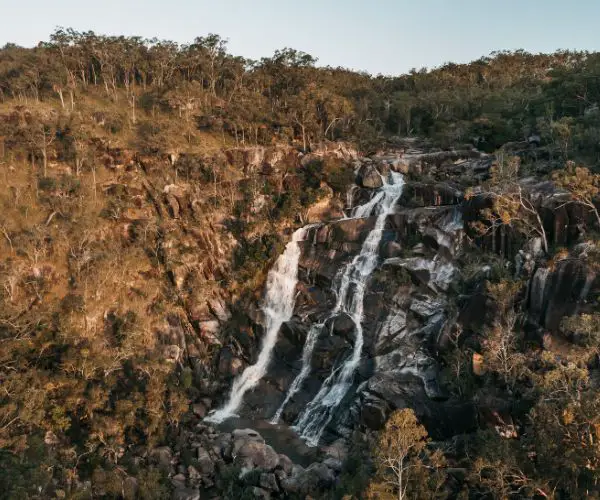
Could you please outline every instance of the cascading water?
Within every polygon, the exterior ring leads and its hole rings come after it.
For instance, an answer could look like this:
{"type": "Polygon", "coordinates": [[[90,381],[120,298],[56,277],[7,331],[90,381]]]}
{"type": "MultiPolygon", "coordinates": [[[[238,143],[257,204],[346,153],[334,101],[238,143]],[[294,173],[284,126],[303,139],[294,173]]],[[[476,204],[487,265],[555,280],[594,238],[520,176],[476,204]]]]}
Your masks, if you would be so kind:
{"type": "MultiPolygon", "coordinates": [[[[363,315],[363,302],[368,279],[377,266],[378,260],[378,251],[387,217],[393,212],[395,204],[401,195],[404,182],[402,175],[392,172],[379,192],[367,203],[354,209],[352,218],[366,217],[374,213],[378,215],[375,225],[363,243],[360,253],[343,268],[340,279],[335,280],[334,288],[337,298],[336,304],[328,319],[344,312],[352,318],[355,326],[355,340],[352,353],[343,363],[330,374],[315,397],[300,416],[294,427],[310,446],[316,446],[322,433],[331,420],[336,409],[352,385],[353,377],[360,361],[364,341],[362,325],[363,315]]],[[[316,341],[326,322],[311,326],[304,348],[302,357],[303,365],[301,371],[292,383],[284,401],[273,418],[273,422],[277,422],[288,402],[300,388],[310,372],[310,362],[316,341]]]]}
{"type": "Polygon", "coordinates": [[[308,229],[314,226],[310,225],[296,231],[293,237],[268,274],[266,292],[262,308],[265,319],[265,333],[257,362],[246,368],[243,372],[234,382],[227,403],[220,409],[209,415],[205,420],[209,422],[219,423],[233,416],[241,404],[245,393],[256,386],[267,370],[280,328],[284,322],[290,320],[294,309],[298,269],[298,263],[301,253],[301,249],[298,243],[303,240],[308,229]]]}
{"type": "Polygon", "coordinates": [[[271,423],[276,424],[278,423],[285,408],[291,399],[301,388],[304,381],[310,373],[311,367],[311,360],[312,354],[320,333],[323,327],[322,323],[311,325],[303,348],[302,359],[302,366],[301,370],[290,386],[283,402],[271,420],[271,423]]]}

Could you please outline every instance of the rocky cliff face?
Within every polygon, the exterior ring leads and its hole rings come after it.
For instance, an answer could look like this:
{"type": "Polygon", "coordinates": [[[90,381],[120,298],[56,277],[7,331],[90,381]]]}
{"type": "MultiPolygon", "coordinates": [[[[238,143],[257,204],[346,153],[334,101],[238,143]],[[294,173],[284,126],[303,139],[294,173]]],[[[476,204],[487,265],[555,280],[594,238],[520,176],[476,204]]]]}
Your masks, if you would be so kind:
{"type": "MultiPolygon", "coordinates": [[[[500,265],[503,272],[526,280],[522,303],[533,335],[540,339],[546,331],[556,332],[563,315],[586,309],[598,294],[600,283],[593,268],[586,263],[586,244],[576,246],[558,262],[547,262],[535,241],[525,241],[504,228],[482,237],[473,232],[470,225],[489,202],[483,195],[465,201],[464,190],[487,177],[492,158],[472,151],[430,153],[411,150],[362,158],[345,150],[319,152],[312,157],[334,154],[353,164],[357,183],[349,188],[344,213],[333,197],[323,199],[318,207],[308,210],[310,224],[301,235],[295,306],[291,318],[281,326],[266,371],[244,395],[235,417],[218,427],[201,425],[190,436],[205,465],[195,480],[184,470],[176,487],[213,489],[219,467],[241,466],[245,471],[261,471],[245,480],[259,498],[313,493],[334,483],[352,435],[379,430],[394,409],[411,407],[434,439],[444,439],[479,428],[482,403],[460,399],[448,392],[438,362],[457,326],[466,338],[490,321],[489,300],[479,285],[492,271],[492,265],[500,265]],[[400,173],[405,185],[384,217],[381,209],[386,183],[400,173]],[[360,278],[365,251],[374,240],[374,268],[360,278]],[[324,426],[308,440],[306,432],[317,420],[324,426]],[[254,431],[229,430],[248,425],[257,429],[254,439],[246,438],[254,431]],[[360,339],[357,324],[355,297],[360,297],[360,339]],[[357,362],[347,378],[343,374],[358,351],[357,362]],[[277,454],[284,452],[295,458],[296,465],[288,458],[277,454]],[[317,406],[322,413],[311,414],[306,411],[317,406]],[[318,446],[311,451],[306,444],[318,446]]],[[[213,232],[212,238],[192,233],[189,251],[181,251],[186,238],[167,239],[164,245],[174,284],[181,292],[191,320],[211,342],[223,345],[212,367],[204,365],[203,374],[197,413],[201,418],[225,402],[232,380],[259,359],[265,314],[260,301],[246,303],[232,318],[230,296],[215,294],[199,300],[188,285],[191,273],[204,272],[209,279],[216,279],[222,266],[226,275],[228,243],[213,232]],[[206,264],[185,262],[176,256],[196,254],[200,244],[206,250],[206,264]]],[[[582,237],[586,214],[572,206],[562,206],[562,196],[549,184],[525,180],[525,186],[535,192],[550,242],[556,245],[572,245],[582,237]]],[[[280,171],[281,154],[261,151],[242,155],[249,168],[267,168],[265,176],[280,171]]],[[[164,196],[171,218],[183,217],[195,207],[180,190],[166,186],[164,196]]]]}
{"type": "MultiPolygon", "coordinates": [[[[350,188],[344,217],[328,221],[321,221],[306,229],[301,243],[296,303],[292,318],[282,325],[267,371],[254,390],[246,394],[238,413],[245,420],[262,426],[279,411],[277,429],[301,424],[307,408],[317,400],[335,372],[340,371],[355,350],[357,339],[356,318],[336,307],[344,268],[353,263],[377,224],[377,199],[390,172],[401,172],[407,180],[402,193],[385,219],[377,249],[377,268],[366,278],[361,327],[362,341],[360,361],[339,401],[329,402],[334,408],[318,441],[320,458],[311,470],[333,450],[337,453],[347,448],[347,439],[356,431],[379,430],[392,410],[412,407],[436,440],[475,430],[479,426],[477,403],[450,396],[440,376],[438,354],[444,350],[450,330],[458,324],[467,332],[488,321],[484,296],[477,292],[461,296],[467,278],[468,252],[475,247],[502,256],[506,272],[521,275],[528,283],[523,303],[534,331],[556,330],[563,315],[585,307],[588,300],[599,292],[596,274],[585,264],[584,245],[552,268],[535,255],[535,242],[525,242],[507,231],[475,238],[468,223],[474,220],[476,207],[487,204],[485,198],[464,201],[463,190],[487,175],[492,159],[474,152],[421,153],[413,151],[354,159],[356,186],[350,188]]],[[[529,183],[539,194],[539,201],[552,242],[570,244],[580,236],[582,212],[560,206],[560,197],[551,186],[529,183]]],[[[261,345],[256,338],[238,353],[244,365],[254,363],[261,345]]],[[[286,491],[283,473],[276,486],[267,489],[272,494],[286,491]]],[[[483,280],[491,269],[482,261],[476,274],[483,280]]],[[[232,365],[231,348],[224,349],[220,356],[232,365]]],[[[301,483],[299,469],[290,475],[301,483]]],[[[320,475],[336,474],[335,467],[320,475]]],[[[251,315],[260,323],[261,313],[251,315]]]]}

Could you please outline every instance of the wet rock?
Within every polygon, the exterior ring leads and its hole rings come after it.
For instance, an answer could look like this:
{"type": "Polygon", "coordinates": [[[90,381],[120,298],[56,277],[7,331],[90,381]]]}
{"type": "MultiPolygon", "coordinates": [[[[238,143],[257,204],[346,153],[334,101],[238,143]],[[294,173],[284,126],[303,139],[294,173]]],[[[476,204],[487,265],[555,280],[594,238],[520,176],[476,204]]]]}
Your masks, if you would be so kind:
{"type": "Polygon", "coordinates": [[[380,255],[385,259],[390,258],[398,257],[402,255],[403,248],[400,243],[394,241],[390,241],[383,244],[381,247],[380,255]]]}
{"type": "Polygon", "coordinates": [[[333,334],[342,337],[348,341],[352,343],[354,339],[355,324],[353,320],[347,313],[342,313],[332,318],[325,324],[325,328],[329,330],[333,334]]]}

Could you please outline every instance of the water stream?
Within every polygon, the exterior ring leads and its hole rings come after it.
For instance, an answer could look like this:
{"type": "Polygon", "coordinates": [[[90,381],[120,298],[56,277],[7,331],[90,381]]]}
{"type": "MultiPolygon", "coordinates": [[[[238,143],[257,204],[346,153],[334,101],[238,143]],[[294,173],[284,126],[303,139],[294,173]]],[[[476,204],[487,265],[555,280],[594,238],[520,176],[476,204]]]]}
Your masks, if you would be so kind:
{"type": "Polygon", "coordinates": [[[309,225],[296,231],[268,275],[265,296],[262,308],[265,320],[265,333],[257,362],[245,369],[239,377],[235,379],[228,400],[224,406],[209,415],[205,420],[214,423],[220,423],[229,418],[235,416],[246,392],[254,388],[266,373],[277,338],[280,329],[283,323],[290,320],[294,310],[298,269],[298,263],[301,253],[301,249],[298,243],[304,239],[307,231],[313,225],[309,225]]]}
{"type": "MultiPolygon", "coordinates": [[[[365,240],[358,255],[341,270],[340,278],[334,281],[334,291],[337,297],[336,304],[328,319],[345,312],[353,320],[355,327],[355,338],[352,353],[341,365],[334,369],[323,383],[318,393],[301,414],[294,428],[310,446],[316,446],[324,430],[331,420],[337,408],[352,385],[355,372],[360,362],[364,340],[362,327],[363,313],[363,301],[367,286],[368,279],[377,266],[379,258],[378,252],[387,217],[393,212],[396,203],[401,195],[404,182],[401,174],[391,172],[380,191],[368,202],[353,210],[352,219],[377,215],[375,225],[365,240]]],[[[290,400],[301,388],[311,369],[311,358],[317,340],[326,322],[313,325],[310,329],[302,353],[302,369],[292,383],[282,404],[272,419],[273,424],[278,422],[285,407],[290,400]]]]}

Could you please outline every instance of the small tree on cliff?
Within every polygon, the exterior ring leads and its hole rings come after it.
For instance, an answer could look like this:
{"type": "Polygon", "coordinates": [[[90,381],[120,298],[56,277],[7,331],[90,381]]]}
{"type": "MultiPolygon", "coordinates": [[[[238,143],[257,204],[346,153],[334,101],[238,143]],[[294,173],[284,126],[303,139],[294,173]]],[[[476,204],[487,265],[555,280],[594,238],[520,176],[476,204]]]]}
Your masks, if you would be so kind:
{"type": "Polygon", "coordinates": [[[600,215],[597,207],[594,201],[600,194],[600,174],[594,174],[587,168],[579,166],[570,161],[564,170],[557,171],[552,175],[556,186],[569,192],[571,196],[572,200],[566,203],[575,203],[583,206],[590,210],[595,216],[597,224],[600,228],[600,215]]]}
{"type": "MultiPolygon", "coordinates": [[[[479,233],[484,234],[494,231],[501,226],[509,226],[528,237],[536,236],[541,239],[544,252],[548,253],[548,242],[546,232],[540,215],[531,196],[518,182],[518,173],[520,165],[520,160],[517,156],[506,158],[502,153],[498,153],[498,159],[491,171],[491,178],[482,195],[490,197],[492,201],[492,207],[482,211],[482,215],[488,223],[478,222],[474,226],[479,233]]],[[[466,198],[468,199],[474,196],[474,191],[466,191],[466,198]]]]}
{"type": "Polygon", "coordinates": [[[487,282],[487,292],[497,308],[496,314],[491,328],[487,328],[482,343],[486,369],[495,373],[510,387],[514,387],[518,379],[527,373],[525,356],[519,351],[519,340],[516,330],[519,319],[515,302],[522,283],[517,281],[503,281],[493,284],[487,282]]]}
{"type": "Polygon", "coordinates": [[[375,452],[375,457],[377,469],[375,478],[369,486],[367,493],[368,498],[384,500],[396,498],[402,500],[409,498],[420,498],[427,499],[443,497],[444,474],[439,470],[444,464],[443,456],[440,451],[432,452],[427,448],[428,438],[427,432],[423,426],[419,424],[414,413],[410,408],[393,412],[380,434],[375,452]]]}

